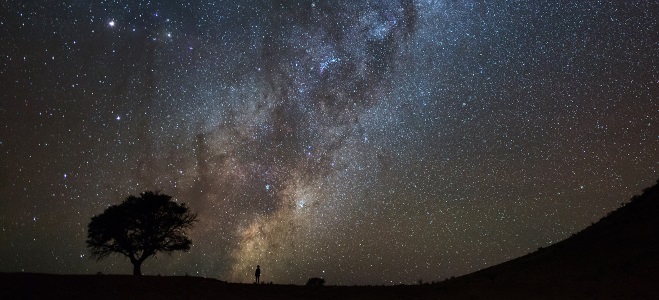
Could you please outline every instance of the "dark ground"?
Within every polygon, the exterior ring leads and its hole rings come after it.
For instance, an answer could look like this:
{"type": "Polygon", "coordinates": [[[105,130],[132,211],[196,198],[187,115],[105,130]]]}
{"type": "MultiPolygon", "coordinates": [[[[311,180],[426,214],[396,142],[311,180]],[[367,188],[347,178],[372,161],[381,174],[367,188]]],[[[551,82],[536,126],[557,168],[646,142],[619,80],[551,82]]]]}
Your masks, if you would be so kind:
{"type": "Polygon", "coordinates": [[[195,277],[161,277],[149,276],[135,277],[131,275],[63,275],[16,273],[1,273],[0,277],[2,289],[0,295],[1,299],[340,299],[344,300],[349,299],[659,299],[659,283],[657,275],[644,278],[627,278],[620,280],[613,278],[595,278],[588,280],[551,282],[536,281],[531,278],[519,278],[515,280],[480,278],[473,279],[459,278],[439,284],[400,286],[328,286],[312,288],[303,286],[267,284],[262,285],[227,283],[218,280],[195,277]]]}
{"type": "Polygon", "coordinates": [[[24,273],[0,273],[0,299],[339,299],[343,300],[352,299],[659,299],[659,184],[645,190],[643,195],[634,198],[627,204],[581,232],[561,242],[508,262],[440,283],[408,286],[333,286],[311,287],[288,285],[261,285],[228,283],[212,279],[193,277],[169,277],[117,275],[59,275],[24,273]]]}

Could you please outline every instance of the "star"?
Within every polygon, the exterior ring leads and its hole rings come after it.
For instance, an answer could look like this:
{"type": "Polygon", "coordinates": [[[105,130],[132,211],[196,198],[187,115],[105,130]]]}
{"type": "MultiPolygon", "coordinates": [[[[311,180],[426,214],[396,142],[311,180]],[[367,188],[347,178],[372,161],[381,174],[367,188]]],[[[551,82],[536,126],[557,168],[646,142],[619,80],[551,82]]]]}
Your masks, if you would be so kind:
{"type": "Polygon", "coordinates": [[[49,6],[10,1],[2,24],[8,43],[0,43],[3,106],[0,110],[0,226],[3,240],[12,241],[0,252],[0,272],[95,273],[125,274],[131,271],[119,257],[97,262],[88,258],[85,239],[90,218],[131,195],[150,190],[164,192],[199,214],[199,221],[189,234],[194,244],[189,253],[159,258],[143,270],[147,274],[180,275],[190,273],[235,282],[250,282],[256,265],[262,266],[268,282],[304,284],[309,277],[323,276],[329,284],[411,284],[469,273],[525,254],[577,233],[658,179],[656,40],[657,1],[572,1],[569,6],[531,1],[248,1],[198,2],[116,0],[49,6]],[[53,16],[59,16],[57,30],[50,26],[53,16]]]}

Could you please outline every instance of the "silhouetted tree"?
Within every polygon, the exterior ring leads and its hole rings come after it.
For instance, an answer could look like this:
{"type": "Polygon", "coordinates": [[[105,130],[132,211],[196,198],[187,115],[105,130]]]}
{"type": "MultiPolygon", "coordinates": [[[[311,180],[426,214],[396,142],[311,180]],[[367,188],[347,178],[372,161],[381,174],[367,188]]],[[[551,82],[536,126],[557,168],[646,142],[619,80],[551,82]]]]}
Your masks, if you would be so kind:
{"type": "Polygon", "coordinates": [[[88,237],[86,241],[93,258],[101,260],[115,253],[128,257],[133,265],[133,275],[141,275],[141,265],[149,257],[161,252],[170,254],[174,251],[189,251],[192,242],[186,235],[186,229],[191,228],[196,220],[197,215],[191,212],[184,202],[180,204],[171,200],[171,196],[157,192],[146,191],[140,194],[140,197],[128,196],[121,204],[108,207],[102,214],[92,217],[91,221],[88,226],[88,237]]]}
{"type": "Polygon", "coordinates": [[[314,287],[323,286],[325,282],[325,280],[321,278],[313,277],[314,278],[309,278],[306,284],[306,286],[314,287]]]}

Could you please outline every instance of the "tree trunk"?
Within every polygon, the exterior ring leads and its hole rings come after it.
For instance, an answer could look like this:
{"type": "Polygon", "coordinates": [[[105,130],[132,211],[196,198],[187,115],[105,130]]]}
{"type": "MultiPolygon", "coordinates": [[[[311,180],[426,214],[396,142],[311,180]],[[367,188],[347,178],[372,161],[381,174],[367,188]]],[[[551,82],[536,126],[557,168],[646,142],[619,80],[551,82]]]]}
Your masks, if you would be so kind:
{"type": "Polygon", "coordinates": [[[133,275],[137,276],[141,276],[142,275],[141,271],[141,267],[142,261],[138,260],[134,261],[133,262],[133,275]]]}

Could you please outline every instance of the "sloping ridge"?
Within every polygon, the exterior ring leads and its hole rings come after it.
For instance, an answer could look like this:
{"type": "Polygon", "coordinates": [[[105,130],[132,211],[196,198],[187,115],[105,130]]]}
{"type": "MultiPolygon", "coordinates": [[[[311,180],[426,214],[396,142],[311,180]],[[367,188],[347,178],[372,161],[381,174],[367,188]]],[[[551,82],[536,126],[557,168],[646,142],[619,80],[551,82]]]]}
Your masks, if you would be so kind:
{"type": "Polygon", "coordinates": [[[169,277],[114,275],[66,275],[11,273],[0,273],[0,299],[121,299],[125,298],[144,299],[365,299],[659,299],[659,181],[655,185],[644,190],[642,195],[633,197],[631,201],[591,226],[563,241],[519,258],[470,274],[436,284],[412,286],[325,287],[318,289],[310,289],[300,286],[231,284],[215,280],[193,277],[169,277]]]}
{"type": "MultiPolygon", "coordinates": [[[[544,294],[550,298],[562,295],[571,295],[577,298],[614,298],[659,299],[659,180],[655,185],[645,189],[642,195],[633,197],[630,201],[589,227],[565,240],[516,259],[460,277],[455,284],[446,286],[461,286],[505,291],[518,289],[521,294],[544,294]]],[[[490,291],[484,294],[496,295],[490,291]]]]}

